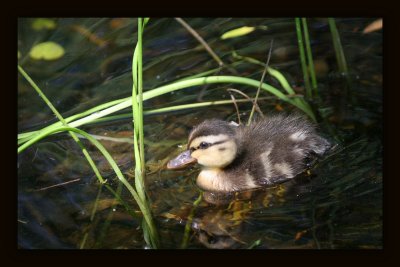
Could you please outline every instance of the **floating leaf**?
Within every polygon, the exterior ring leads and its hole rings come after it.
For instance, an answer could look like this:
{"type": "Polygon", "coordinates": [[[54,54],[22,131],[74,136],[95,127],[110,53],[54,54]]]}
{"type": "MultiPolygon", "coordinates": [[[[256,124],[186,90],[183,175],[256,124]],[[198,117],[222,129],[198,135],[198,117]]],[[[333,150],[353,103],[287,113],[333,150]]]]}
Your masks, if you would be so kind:
{"type": "Polygon", "coordinates": [[[255,27],[251,27],[246,26],[232,30],[229,31],[225,33],[221,36],[221,39],[226,39],[239,37],[250,33],[255,30],[255,27]]]}
{"type": "Polygon", "coordinates": [[[43,30],[44,29],[48,29],[48,30],[56,28],[56,24],[54,20],[50,19],[42,18],[37,18],[39,19],[35,19],[35,20],[32,24],[32,28],[37,31],[43,30]]]}
{"type": "Polygon", "coordinates": [[[381,30],[383,26],[383,20],[381,19],[377,19],[379,20],[376,20],[370,24],[363,30],[363,34],[369,33],[372,32],[379,30],[381,30]]]}
{"type": "Polygon", "coordinates": [[[31,58],[38,60],[42,59],[47,60],[54,60],[58,59],[64,55],[65,53],[64,48],[58,44],[54,42],[44,42],[36,45],[30,50],[30,54],[31,58]]]}

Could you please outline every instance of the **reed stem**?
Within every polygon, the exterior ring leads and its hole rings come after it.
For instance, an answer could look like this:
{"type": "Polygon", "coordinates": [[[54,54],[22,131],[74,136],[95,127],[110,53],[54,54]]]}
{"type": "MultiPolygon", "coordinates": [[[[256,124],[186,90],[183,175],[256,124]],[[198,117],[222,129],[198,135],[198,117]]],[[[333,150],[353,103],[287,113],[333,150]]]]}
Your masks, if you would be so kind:
{"type": "Polygon", "coordinates": [[[306,96],[310,99],[312,97],[312,93],[310,83],[306,60],[302,33],[301,24],[300,18],[295,18],[296,29],[297,37],[299,48],[300,58],[302,69],[304,80],[306,92],[306,96]]]}
{"type": "Polygon", "coordinates": [[[304,35],[304,41],[306,46],[306,50],[308,65],[308,69],[311,79],[311,83],[312,89],[314,93],[313,97],[314,97],[318,96],[317,81],[315,73],[315,69],[313,59],[309,34],[307,22],[306,18],[302,18],[303,31],[304,35]]]}
{"type": "Polygon", "coordinates": [[[334,18],[328,18],[328,21],[330,29],[332,36],[333,43],[339,70],[340,71],[342,75],[344,75],[348,76],[348,70],[346,60],[341,42],[340,36],[338,31],[336,25],[334,18]]]}

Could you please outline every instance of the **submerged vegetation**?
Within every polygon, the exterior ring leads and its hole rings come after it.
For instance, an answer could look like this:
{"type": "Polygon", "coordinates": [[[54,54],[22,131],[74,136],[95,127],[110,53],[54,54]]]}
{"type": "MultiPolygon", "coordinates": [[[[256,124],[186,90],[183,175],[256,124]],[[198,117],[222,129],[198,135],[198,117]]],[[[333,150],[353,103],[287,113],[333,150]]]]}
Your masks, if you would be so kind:
{"type": "MultiPolygon", "coordinates": [[[[148,248],[160,248],[160,236],[153,216],[152,203],[146,185],[146,170],[144,122],[144,115],[189,109],[195,109],[207,106],[233,104],[251,101],[252,107],[249,123],[256,108],[257,101],[267,94],[259,95],[260,91],[267,93],[299,110],[316,122],[319,115],[313,110],[308,101],[319,97],[318,87],[306,18],[296,18],[293,22],[293,30],[296,30],[299,53],[302,70],[304,76],[305,96],[293,89],[284,73],[273,67],[268,63],[273,48],[272,41],[268,59],[265,63],[255,58],[238,54],[233,50],[232,57],[239,62],[246,62],[258,65],[264,72],[259,80],[238,76],[234,71],[235,63],[227,64],[212,50],[204,39],[182,19],[176,19],[189,31],[194,31],[193,35],[217,62],[219,69],[212,70],[186,77],[152,89],[144,90],[147,81],[143,79],[143,64],[146,48],[143,44],[144,34],[147,24],[152,23],[149,18],[137,18],[137,40],[133,50],[131,67],[132,83],[131,96],[106,102],[86,110],[64,118],[30,76],[24,69],[22,59],[17,70],[38,94],[51,110],[56,117],[58,121],[33,131],[19,133],[17,137],[19,154],[39,141],[52,135],[67,132],[78,145],[98,180],[99,184],[99,194],[104,186],[126,210],[133,217],[138,218],[138,213],[134,211],[121,195],[121,188],[115,191],[109,181],[102,176],[101,172],[87,149],[81,141],[81,137],[87,139],[105,158],[119,180],[139,207],[142,224],[143,238],[148,248]],[[126,176],[106,148],[88,132],[79,128],[92,123],[105,122],[127,117],[132,119],[133,127],[133,144],[132,153],[135,164],[133,181],[126,176]],[[144,109],[145,103],[158,97],[185,89],[202,86],[208,86],[215,84],[232,84],[243,85],[254,88],[254,97],[228,100],[214,99],[216,100],[152,109],[144,109]],[[223,68],[234,75],[217,75],[223,68]],[[266,74],[277,83],[273,84],[264,81],[266,74]],[[131,108],[131,112],[123,114],[117,112],[131,108]]],[[[338,33],[333,19],[329,19],[329,24],[334,42],[340,72],[348,73],[348,69],[338,33]]],[[[253,33],[257,27],[250,27],[245,26],[223,33],[220,40],[235,38],[253,33]]],[[[190,224],[193,217],[195,207],[200,203],[201,196],[195,202],[189,216],[189,222],[186,226],[181,247],[185,249],[188,245],[190,229],[190,224]]],[[[99,198],[97,197],[91,216],[91,222],[96,212],[99,198]]],[[[47,54],[40,51],[40,55],[33,57],[35,59],[47,58],[47,54]]],[[[82,239],[80,247],[85,248],[87,233],[82,239]]],[[[261,241],[258,240],[249,247],[257,246],[261,241]]],[[[59,56],[65,52],[57,50],[59,56]]]]}

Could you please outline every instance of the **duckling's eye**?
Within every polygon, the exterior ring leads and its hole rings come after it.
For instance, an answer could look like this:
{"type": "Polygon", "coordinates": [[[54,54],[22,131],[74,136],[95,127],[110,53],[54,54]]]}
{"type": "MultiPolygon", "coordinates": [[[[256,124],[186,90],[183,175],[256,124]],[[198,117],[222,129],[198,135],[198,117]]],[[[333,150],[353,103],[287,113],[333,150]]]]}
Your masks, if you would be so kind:
{"type": "Polygon", "coordinates": [[[202,142],[199,144],[199,148],[201,149],[205,149],[209,147],[210,145],[211,144],[206,142],[202,142]]]}

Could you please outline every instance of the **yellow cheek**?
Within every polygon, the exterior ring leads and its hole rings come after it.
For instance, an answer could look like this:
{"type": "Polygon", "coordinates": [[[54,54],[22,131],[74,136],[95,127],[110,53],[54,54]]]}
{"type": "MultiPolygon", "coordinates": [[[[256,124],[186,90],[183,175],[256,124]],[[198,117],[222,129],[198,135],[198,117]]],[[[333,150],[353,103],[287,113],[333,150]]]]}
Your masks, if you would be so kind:
{"type": "Polygon", "coordinates": [[[194,151],[191,155],[193,158],[197,159],[197,162],[201,165],[207,166],[211,164],[212,164],[215,159],[215,155],[213,155],[213,151],[209,151],[209,149],[205,150],[198,150],[194,151]]]}
{"type": "Polygon", "coordinates": [[[192,157],[198,160],[201,154],[202,153],[198,150],[195,151],[191,153],[191,157],[192,157]]]}
{"type": "Polygon", "coordinates": [[[208,167],[221,167],[224,163],[224,157],[216,149],[210,148],[206,150],[198,150],[192,153],[192,157],[197,159],[198,164],[208,167]]]}

